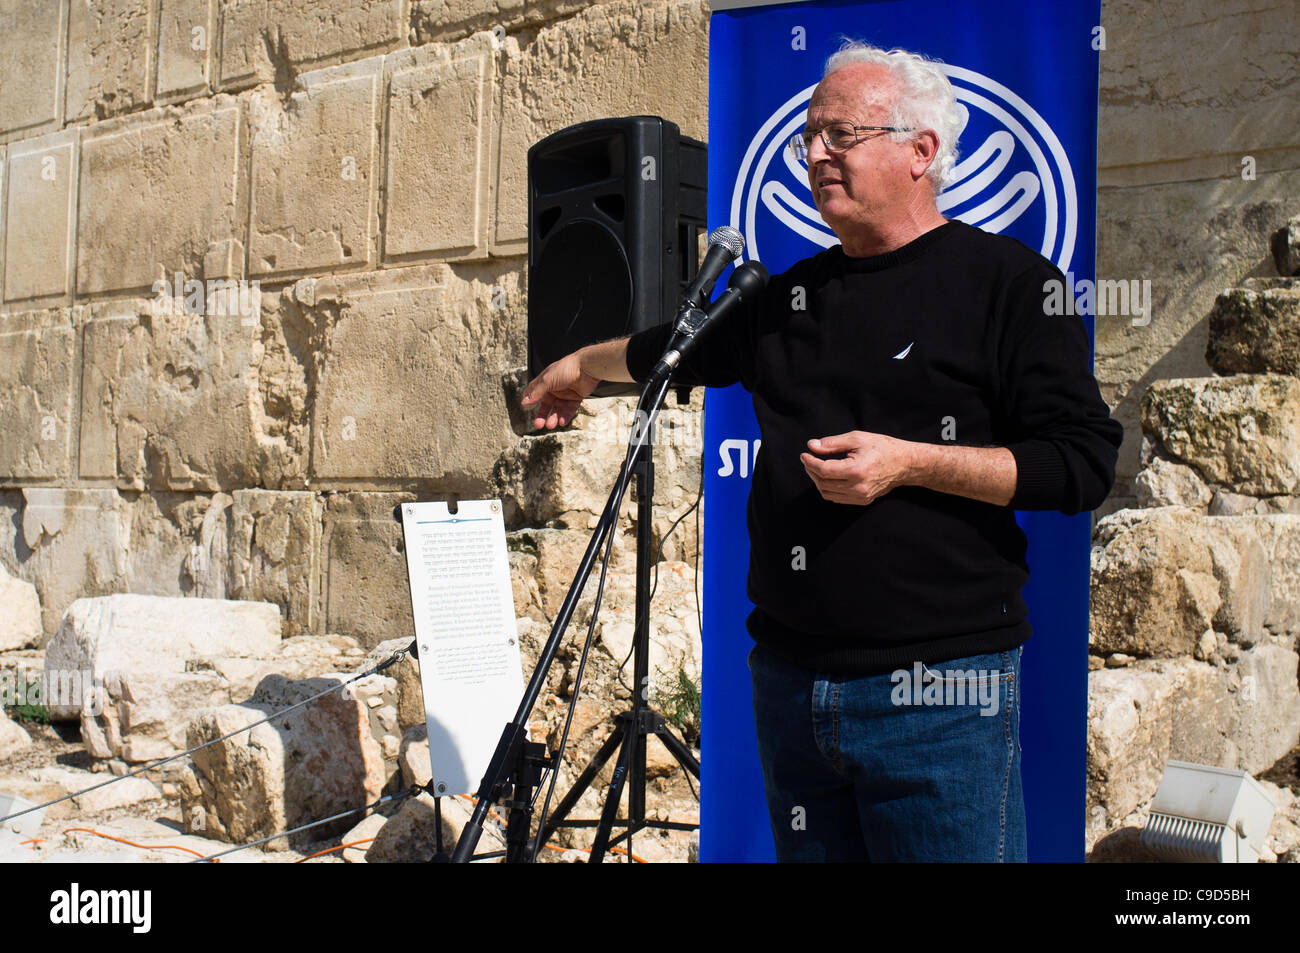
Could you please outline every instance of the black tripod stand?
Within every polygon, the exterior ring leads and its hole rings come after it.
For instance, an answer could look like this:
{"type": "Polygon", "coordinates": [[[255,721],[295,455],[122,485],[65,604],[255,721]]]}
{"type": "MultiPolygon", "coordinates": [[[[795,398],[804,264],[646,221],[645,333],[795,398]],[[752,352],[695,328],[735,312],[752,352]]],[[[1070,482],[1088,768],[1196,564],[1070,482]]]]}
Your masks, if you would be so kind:
{"type": "MultiPolygon", "coordinates": [[[[529,840],[535,789],[545,768],[558,771],[558,755],[548,757],[543,744],[526,741],[524,729],[601,547],[615,530],[622,500],[632,476],[636,476],[639,495],[638,510],[637,583],[635,637],[635,687],[632,709],[620,715],[614,733],[556,810],[561,821],[615,750],[622,744],[610,792],[599,821],[573,821],[568,826],[597,826],[597,834],[590,860],[598,863],[609,846],[623,787],[632,772],[631,805],[626,830],[615,843],[648,826],[669,827],[669,823],[645,821],[645,738],[650,732],[659,736],[678,760],[698,777],[700,767],[688,749],[669,731],[662,717],[650,709],[643,694],[648,683],[649,655],[649,586],[653,468],[650,432],[669,386],[670,374],[664,373],[647,386],[637,406],[635,427],[624,464],[525,691],[513,720],[506,726],[478,790],[474,812],[462,831],[451,859],[455,862],[470,862],[491,804],[502,799],[508,809],[506,862],[524,862],[534,859],[544,841],[559,824],[551,820],[534,840],[529,840]]],[[[693,829],[695,825],[672,824],[671,829],[693,829]]]]}
{"type": "Polygon", "coordinates": [[[543,845],[559,828],[597,827],[596,837],[591,848],[591,862],[600,862],[607,849],[626,839],[630,856],[632,835],[645,828],[669,830],[692,830],[698,825],[645,819],[646,741],[654,733],[683,768],[699,779],[700,766],[688,748],[673,734],[663,716],[652,709],[647,700],[649,681],[649,614],[651,554],[651,522],[654,485],[653,445],[647,442],[633,470],[638,507],[634,649],[634,678],[631,707],[617,716],[615,728],[544,825],[538,836],[543,845]],[[616,750],[618,757],[600,820],[568,820],[568,815],[616,750]],[[628,788],[628,812],[623,833],[610,839],[625,783],[628,788]]]}

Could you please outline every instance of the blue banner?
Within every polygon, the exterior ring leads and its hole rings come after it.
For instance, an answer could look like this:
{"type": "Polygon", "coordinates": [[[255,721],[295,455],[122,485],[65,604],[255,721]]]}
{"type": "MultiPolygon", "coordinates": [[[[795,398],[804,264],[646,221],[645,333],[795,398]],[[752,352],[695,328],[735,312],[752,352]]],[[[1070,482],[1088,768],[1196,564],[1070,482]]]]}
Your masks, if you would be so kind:
{"type": "MultiPolygon", "coordinates": [[[[804,167],[784,145],[803,126],[808,103],[828,58],[846,36],[887,48],[900,47],[941,60],[967,118],[959,143],[957,177],[938,198],[939,212],[980,228],[1016,237],[1077,279],[1094,277],[1098,58],[1093,47],[1101,0],[982,0],[895,0],[738,5],[715,0],[710,28],[709,225],[731,224],[747,237],[746,259],[760,259],[773,274],[838,242],[815,210],[804,167]]],[[[753,606],[746,597],[747,556],[745,512],[752,464],[760,445],[750,395],[739,386],[707,392],[705,409],[704,619],[701,856],[703,861],[762,861],[774,855],[754,737],[748,652],[752,645],[744,623],[753,606]]],[[[1023,650],[1021,736],[1030,861],[1082,861],[1084,834],[1090,514],[1017,513],[1029,543],[1030,582],[1024,590],[1034,634],[1023,650]]]]}

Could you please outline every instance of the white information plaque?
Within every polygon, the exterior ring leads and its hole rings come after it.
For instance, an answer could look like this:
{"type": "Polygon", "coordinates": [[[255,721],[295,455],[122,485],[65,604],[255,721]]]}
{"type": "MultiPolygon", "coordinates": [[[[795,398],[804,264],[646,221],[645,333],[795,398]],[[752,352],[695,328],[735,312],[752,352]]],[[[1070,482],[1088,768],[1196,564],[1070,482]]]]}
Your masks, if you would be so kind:
{"type": "Polygon", "coordinates": [[[506,724],[514,718],[522,693],[523,684],[501,506],[497,500],[460,501],[455,514],[441,501],[402,504],[402,523],[428,731],[434,794],[442,796],[476,792],[506,724]]]}

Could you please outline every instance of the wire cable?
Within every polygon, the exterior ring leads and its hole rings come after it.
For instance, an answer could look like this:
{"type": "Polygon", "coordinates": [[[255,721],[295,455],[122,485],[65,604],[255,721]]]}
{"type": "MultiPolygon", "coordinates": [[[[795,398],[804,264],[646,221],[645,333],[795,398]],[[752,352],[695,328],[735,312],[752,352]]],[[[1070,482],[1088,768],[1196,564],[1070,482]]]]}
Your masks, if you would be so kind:
{"type": "Polygon", "coordinates": [[[375,809],[385,804],[398,802],[426,790],[424,786],[413,785],[404,791],[382,797],[372,804],[338,813],[323,819],[312,822],[210,855],[204,856],[190,863],[215,862],[222,857],[281,838],[286,838],[294,834],[332,822],[359,813],[375,809]]]}
{"type": "Polygon", "coordinates": [[[150,763],[132,771],[92,786],[0,818],[2,823],[83,795],[110,785],[148,772],[189,755],[281,717],[320,698],[339,690],[355,682],[380,672],[394,664],[410,651],[415,645],[413,641],[411,646],[394,654],[373,668],[292,705],[241,728],[171,756],[150,763]]]}

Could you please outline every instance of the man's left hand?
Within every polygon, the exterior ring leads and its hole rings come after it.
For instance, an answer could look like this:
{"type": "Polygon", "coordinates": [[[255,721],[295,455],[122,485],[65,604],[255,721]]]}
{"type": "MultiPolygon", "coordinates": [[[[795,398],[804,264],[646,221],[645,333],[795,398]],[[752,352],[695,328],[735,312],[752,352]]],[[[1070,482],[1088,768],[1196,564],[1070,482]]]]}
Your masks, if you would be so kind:
{"type": "Polygon", "coordinates": [[[800,453],[800,460],[823,498],[831,502],[865,506],[908,481],[914,458],[911,442],[876,433],[853,431],[848,433],[813,439],[808,442],[809,452],[800,453]],[[820,459],[825,455],[848,454],[844,459],[820,459]]]}

